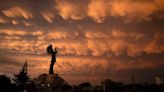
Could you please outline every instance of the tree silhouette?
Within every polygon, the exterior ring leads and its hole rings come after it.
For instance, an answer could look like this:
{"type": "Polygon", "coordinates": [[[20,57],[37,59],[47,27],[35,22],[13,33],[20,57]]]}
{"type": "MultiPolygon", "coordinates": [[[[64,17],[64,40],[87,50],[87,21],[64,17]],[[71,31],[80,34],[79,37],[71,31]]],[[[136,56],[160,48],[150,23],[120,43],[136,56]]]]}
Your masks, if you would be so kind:
{"type": "Polygon", "coordinates": [[[9,92],[11,92],[11,83],[10,78],[9,78],[5,75],[0,75],[0,91],[9,92]]]}
{"type": "Polygon", "coordinates": [[[14,77],[16,78],[13,79],[20,92],[25,92],[23,91],[28,89],[27,88],[30,83],[30,79],[27,72],[27,63],[26,61],[22,69],[19,73],[20,74],[15,74],[14,77]]]}

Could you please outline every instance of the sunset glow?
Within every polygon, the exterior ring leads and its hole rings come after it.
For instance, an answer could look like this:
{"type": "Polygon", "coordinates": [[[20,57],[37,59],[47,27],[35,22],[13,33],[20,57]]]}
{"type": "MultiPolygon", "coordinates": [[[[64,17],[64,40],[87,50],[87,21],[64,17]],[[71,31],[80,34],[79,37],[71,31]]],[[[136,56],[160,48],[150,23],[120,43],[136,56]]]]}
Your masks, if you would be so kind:
{"type": "Polygon", "coordinates": [[[137,83],[146,82],[154,82],[154,78],[157,74],[162,79],[164,79],[164,14],[164,0],[0,0],[0,73],[11,76],[19,71],[26,60],[27,60],[30,77],[34,78],[35,77],[42,73],[48,73],[50,57],[46,52],[46,48],[50,43],[57,48],[58,52],[57,57],[57,61],[54,67],[54,72],[60,75],[71,84],[76,84],[87,81],[91,82],[93,84],[99,84],[104,79],[108,78],[116,81],[120,81],[125,83],[129,83],[131,74],[135,76],[137,83]]]}

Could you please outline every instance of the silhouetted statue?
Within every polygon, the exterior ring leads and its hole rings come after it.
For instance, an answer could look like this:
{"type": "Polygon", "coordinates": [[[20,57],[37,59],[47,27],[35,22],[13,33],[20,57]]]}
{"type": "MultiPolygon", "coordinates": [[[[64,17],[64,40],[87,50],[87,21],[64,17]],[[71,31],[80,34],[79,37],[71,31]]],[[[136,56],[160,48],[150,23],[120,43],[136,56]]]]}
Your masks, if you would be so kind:
{"type": "Polygon", "coordinates": [[[49,72],[49,74],[54,74],[53,69],[54,63],[56,62],[56,58],[57,50],[55,46],[55,51],[53,50],[52,45],[49,45],[47,48],[47,53],[50,54],[51,54],[52,58],[51,57],[51,62],[49,72]]]}

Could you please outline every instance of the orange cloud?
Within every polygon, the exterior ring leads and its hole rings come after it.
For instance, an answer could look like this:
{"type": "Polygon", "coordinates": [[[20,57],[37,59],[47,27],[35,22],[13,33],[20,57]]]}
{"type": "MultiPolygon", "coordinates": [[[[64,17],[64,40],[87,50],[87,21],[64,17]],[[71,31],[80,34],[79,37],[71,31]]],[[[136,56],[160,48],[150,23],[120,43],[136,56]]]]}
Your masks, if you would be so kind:
{"type": "Polygon", "coordinates": [[[123,31],[117,29],[113,29],[111,35],[114,37],[118,38],[122,38],[127,37],[127,34],[123,31]]]}
{"type": "Polygon", "coordinates": [[[139,56],[143,51],[144,53],[143,48],[144,47],[136,44],[128,44],[128,46],[126,47],[128,47],[127,51],[127,55],[130,56],[134,57],[135,56],[139,56]]]}
{"type": "MultiPolygon", "coordinates": [[[[38,75],[42,73],[48,73],[49,65],[51,57],[46,52],[46,48],[48,44],[52,44],[55,48],[56,46],[58,51],[57,57],[57,61],[54,67],[55,73],[57,73],[65,79],[70,81],[75,80],[75,82],[86,81],[93,82],[97,82],[104,78],[115,78],[115,72],[120,73],[117,71],[124,71],[151,69],[155,69],[160,67],[164,65],[162,56],[164,51],[164,43],[163,45],[164,34],[162,31],[162,22],[156,19],[163,19],[162,15],[163,9],[163,0],[87,0],[55,0],[55,7],[46,6],[52,4],[46,2],[42,8],[42,3],[37,9],[33,9],[33,7],[29,7],[27,6],[32,4],[25,5],[36,14],[32,15],[29,11],[24,8],[18,7],[13,7],[5,10],[5,7],[1,6],[3,10],[2,11],[4,17],[0,17],[0,22],[1,26],[0,33],[0,61],[2,61],[0,65],[0,72],[8,73],[13,74],[13,71],[8,69],[13,69],[15,73],[15,71],[19,71],[18,66],[19,65],[21,69],[21,65],[26,59],[29,63],[29,72],[32,77],[38,75]],[[122,20],[128,22],[142,22],[135,24],[125,24],[119,21],[122,20]],[[48,23],[42,23],[42,21],[46,22],[48,23]],[[155,20],[149,21],[154,18],[155,20]]],[[[28,3],[32,3],[32,1],[28,3]]]]}
{"type": "Polygon", "coordinates": [[[105,39],[101,40],[88,40],[88,44],[87,42],[88,46],[88,48],[92,51],[92,55],[95,56],[100,56],[104,54],[105,54],[105,53],[110,51],[110,47],[109,49],[110,44],[109,40],[105,39]]]}
{"type": "Polygon", "coordinates": [[[26,19],[28,19],[33,18],[32,14],[28,11],[20,7],[13,7],[10,9],[5,10],[1,11],[3,12],[5,16],[10,17],[22,17],[26,19]]]}
{"type": "Polygon", "coordinates": [[[148,54],[156,53],[160,53],[164,52],[164,44],[162,44],[161,40],[164,39],[164,35],[163,37],[164,33],[163,32],[159,32],[159,33],[154,34],[154,39],[150,42],[148,42],[144,49],[144,51],[148,54]]]}
{"type": "Polygon", "coordinates": [[[13,35],[20,35],[21,36],[22,35],[26,35],[27,33],[28,32],[17,30],[10,30],[6,29],[8,30],[0,30],[0,34],[13,35]]]}
{"type": "Polygon", "coordinates": [[[34,24],[26,21],[23,21],[23,24],[28,27],[28,26],[32,26],[34,24]]]}
{"type": "Polygon", "coordinates": [[[79,34],[79,33],[74,31],[72,32],[63,31],[59,29],[60,30],[49,32],[47,35],[48,39],[62,39],[71,38],[75,38],[80,35],[79,34]]]}
{"type": "Polygon", "coordinates": [[[108,15],[109,9],[108,11],[109,7],[109,1],[107,0],[98,0],[94,1],[96,0],[91,0],[91,1],[88,6],[88,16],[95,20],[95,21],[99,23],[103,22],[108,15]]]}
{"type": "Polygon", "coordinates": [[[43,36],[44,34],[44,32],[43,31],[35,30],[37,31],[31,32],[32,35],[37,36],[43,36]]]}
{"type": "Polygon", "coordinates": [[[164,8],[164,1],[162,0],[154,0],[155,2],[155,3],[160,10],[163,10],[164,8]]]}
{"type": "MultiPolygon", "coordinates": [[[[24,52],[32,53],[36,51],[38,52],[36,53],[42,53],[47,44],[52,43],[60,49],[60,54],[63,55],[88,55],[99,56],[111,54],[112,55],[118,56],[123,54],[126,52],[128,56],[132,56],[133,57],[141,55],[144,52],[148,54],[155,53],[162,53],[164,49],[163,47],[164,47],[160,42],[162,36],[160,35],[155,34],[153,38],[149,40],[145,39],[150,39],[143,34],[135,32],[131,32],[131,31],[126,32],[119,30],[114,29],[110,34],[110,32],[96,31],[85,31],[85,35],[83,35],[87,38],[79,38],[79,32],[71,31],[73,32],[63,31],[53,31],[45,33],[45,32],[39,30],[37,31],[32,32],[16,30],[2,30],[1,29],[0,34],[4,34],[7,36],[2,36],[1,39],[5,39],[5,44],[3,41],[1,45],[3,45],[2,47],[6,48],[7,47],[19,50],[19,46],[20,48],[21,46],[20,51],[24,52]],[[23,37],[26,36],[32,36],[36,38],[34,41],[29,40],[23,37]],[[33,46],[39,47],[35,49],[34,49],[33,46]],[[27,46],[23,44],[28,44],[27,46]],[[13,39],[17,39],[16,41],[13,39]],[[30,48],[29,50],[28,52],[28,48],[30,48]],[[139,43],[143,42],[142,43],[142,44],[139,43]]],[[[56,30],[58,29],[53,29],[56,30]]]]}
{"type": "Polygon", "coordinates": [[[81,2],[77,1],[68,2],[68,0],[56,0],[56,8],[59,12],[59,14],[63,17],[61,18],[68,20],[66,19],[80,20],[82,19],[86,16],[85,11],[85,7],[86,9],[85,5],[81,4],[81,2]]]}
{"type": "Polygon", "coordinates": [[[10,22],[14,25],[18,25],[20,23],[18,22],[19,21],[13,20],[10,22]]]}
{"type": "Polygon", "coordinates": [[[146,1],[139,0],[139,1],[121,0],[112,0],[114,1],[108,0],[89,0],[89,1],[84,3],[84,2],[79,3],[78,1],[56,0],[57,4],[56,8],[59,12],[59,14],[64,18],[62,19],[67,19],[80,20],[89,17],[95,21],[96,22],[101,23],[109,17],[121,17],[125,22],[129,22],[134,21],[138,22],[142,20],[150,21],[152,19],[156,17],[153,15],[159,15],[155,18],[163,18],[163,14],[159,12],[164,10],[164,4],[162,0],[146,1]]]}
{"type": "Polygon", "coordinates": [[[109,54],[107,53],[112,54],[112,53],[117,56],[123,53],[124,50],[125,52],[127,45],[126,41],[122,40],[108,39],[98,39],[96,40],[88,40],[88,48],[92,51],[92,55],[95,56],[102,56],[104,54],[109,54]]]}
{"type": "Polygon", "coordinates": [[[53,11],[49,12],[43,12],[41,13],[43,17],[47,22],[52,23],[53,23],[53,19],[55,18],[55,15],[52,13],[53,11]]]}
{"type": "Polygon", "coordinates": [[[137,32],[126,32],[123,30],[113,29],[111,33],[111,37],[112,36],[116,38],[131,38],[135,40],[139,40],[145,37],[145,35],[137,32]]]}
{"type": "Polygon", "coordinates": [[[90,39],[94,39],[98,38],[102,39],[103,38],[109,38],[110,36],[111,35],[107,32],[97,31],[86,31],[85,33],[85,37],[90,39]]]}
{"type": "Polygon", "coordinates": [[[143,2],[141,1],[137,1],[139,2],[133,1],[124,0],[119,2],[115,1],[117,2],[112,2],[111,7],[111,16],[119,16],[127,18],[126,22],[127,21],[138,20],[149,20],[151,19],[151,15],[157,12],[158,10],[157,5],[156,7],[155,3],[150,1],[151,2],[146,1],[148,2],[144,1],[143,2]]]}
{"type": "Polygon", "coordinates": [[[89,54],[88,51],[87,45],[85,41],[86,40],[82,40],[79,42],[80,41],[70,40],[64,40],[62,41],[63,40],[54,42],[54,44],[53,45],[60,49],[60,53],[58,54],[65,55],[70,55],[68,54],[72,55],[71,54],[76,56],[77,54],[77,56],[80,55],[85,55],[89,54]]]}
{"type": "Polygon", "coordinates": [[[8,22],[8,21],[1,17],[0,18],[0,24],[3,24],[8,22]]]}

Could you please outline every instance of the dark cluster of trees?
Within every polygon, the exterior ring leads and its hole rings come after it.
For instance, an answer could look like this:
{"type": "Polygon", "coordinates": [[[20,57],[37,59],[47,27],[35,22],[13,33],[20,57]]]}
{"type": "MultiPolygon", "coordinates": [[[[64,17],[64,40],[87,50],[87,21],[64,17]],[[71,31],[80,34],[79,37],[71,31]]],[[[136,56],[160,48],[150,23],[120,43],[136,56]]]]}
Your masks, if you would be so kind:
{"type": "MultiPolygon", "coordinates": [[[[103,81],[101,86],[93,86],[88,82],[83,83],[76,86],[65,85],[61,87],[55,87],[56,89],[60,89],[60,92],[164,92],[164,84],[157,85],[153,84],[130,84],[126,85],[122,83],[111,81],[113,80],[107,79],[103,81]]],[[[46,91],[37,89],[38,87],[39,89],[39,84],[37,87],[31,78],[29,76],[27,72],[27,64],[26,62],[22,69],[18,74],[14,74],[14,78],[12,79],[11,79],[5,75],[0,75],[0,92],[52,92],[52,90],[49,91],[47,90],[51,88],[46,88],[46,91]]]]}
{"type": "Polygon", "coordinates": [[[15,90],[16,86],[11,83],[10,78],[5,75],[0,75],[0,90],[3,92],[13,92],[11,91],[15,90]]]}
{"type": "Polygon", "coordinates": [[[85,82],[83,83],[82,83],[77,86],[73,86],[73,92],[104,92],[104,89],[103,91],[102,86],[92,86],[89,82],[85,82]]]}
{"type": "Polygon", "coordinates": [[[25,63],[22,69],[18,74],[14,74],[14,78],[12,79],[11,79],[5,75],[0,75],[0,92],[26,92],[24,91],[29,92],[35,92],[34,88],[35,89],[36,88],[33,82],[30,78],[27,72],[27,63],[25,63]]]}
{"type": "Polygon", "coordinates": [[[164,92],[164,84],[157,85],[155,84],[147,84],[149,83],[142,84],[138,84],[134,83],[130,84],[124,84],[120,82],[115,82],[111,80],[107,79],[106,79],[103,84],[106,85],[104,87],[104,91],[107,92],[164,92]]]}
{"type": "MultiPolygon", "coordinates": [[[[103,82],[101,86],[93,86],[88,82],[83,83],[77,86],[69,86],[69,85],[65,88],[66,87],[62,87],[64,88],[62,92],[164,92],[164,84],[159,85],[151,84],[132,84],[126,85],[122,83],[115,82],[111,80],[108,79],[104,81],[103,82]],[[68,89],[69,90],[64,90],[64,89],[68,89]]],[[[38,92],[34,83],[33,82],[26,73],[22,72],[18,73],[20,74],[14,75],[14,78],[12,80],[8,77],[5,75],[0,75],[0,92],[38,92]]]]}
{"type": "Polygon", "coordinates": [[[88,82],[84,83],[81,84],[76,87],[75,86],[74,92],[164,92],[164,84],[157,85],[155,84],[124,84],[120,82],[115,82],[109,79],[107,79],[103,81],[101,86],[96,86],[94,87],[89,83],[88,82]]]}
{"type": "Polygon", "coordinates": [[[10,78],[5,75],[0,75],[0,92],[24,92],[24,90],[27,90],[29,92],[32,87],[32,81],[30,81],[29,77],[22,74],[19,74],[17,75],[14,76],[14,79],[11,80],[10,78]]]}

